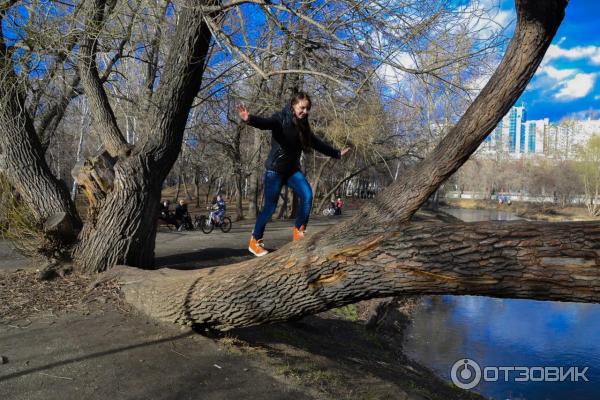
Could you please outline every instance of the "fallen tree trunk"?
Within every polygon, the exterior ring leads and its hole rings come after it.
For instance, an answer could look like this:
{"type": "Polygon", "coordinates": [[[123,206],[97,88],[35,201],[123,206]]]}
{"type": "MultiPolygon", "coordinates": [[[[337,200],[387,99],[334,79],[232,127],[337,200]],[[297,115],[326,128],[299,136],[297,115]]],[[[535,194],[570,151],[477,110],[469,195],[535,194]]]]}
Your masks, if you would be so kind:
{"type": "Polygon", "coordinates": [[[181,324],[196,324],[222,329],[282,321],[371,298],[405,294],[469,294],[549,300],[600,302],[599,238],[600,228],[596,223],[539,223],[425,224],[410,225],[411,218],[416,211],[442,183],[464,163],[518,98],[535,72],[564,15],[567,0],[517,0],[518,21],[514,36],[500,65],[486,86],[461,119],[429,156],[360,211],[355,218],[328,231],[289,245],[265,257],[234,265],[198,271],[144,271],[121,266],[114,271],[128,301],[152,317],[181,324]]]}
{"type": "Polygon", "coordinates": [[[486,86],[462,118],[426,159],[390,187],[353,219],[328,231],[289,245],[265,257],[234,265],[198,271],[144,271],[127,267],[117,268],[114,272],[128,301],[152,317],[181,324],[196,324],[221,329],[288,320],[365,299],[403,294],[471,294],[531,299],[600,302],[600,278],[598,244],[600,229],[595,223],[549,223],[409,224],[413,214],[442,183],[464,163],[518,98],[535,72],[564,15],[567,0],[517,0],[518,21],[514,36],[500,65],[486,86]]]}
{"type": "Polygon", "coordinates": [[[145,271],[123,266],[115,269],[127,301],[153,318],[186,325],[195,324],[223,330],[232,328],[287,320],[376,297],[413,294],[452,294],[585,302],[600,302],[600,225],[592,222],[563,223],[491,222],[454,224],[418,223],[408,227],[378,232],[373,235],[357,233],[359,240],[351,246],[330,242],[326,248],[321,242],[327,233],[318,234],[302,242],[290,244],[268,257],[232,265],[195,271],[180,271],[171,270],[145,271]]]}

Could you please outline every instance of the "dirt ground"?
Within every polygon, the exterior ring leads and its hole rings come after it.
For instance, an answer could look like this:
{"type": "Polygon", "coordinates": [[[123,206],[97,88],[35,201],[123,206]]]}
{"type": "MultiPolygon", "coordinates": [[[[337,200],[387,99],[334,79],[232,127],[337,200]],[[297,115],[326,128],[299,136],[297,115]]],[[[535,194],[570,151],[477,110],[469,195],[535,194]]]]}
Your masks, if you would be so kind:
{"type": "MultiPolygon", "coordinates": [[[[199,332],[154,322],[132,310],[121,301],[115,288],[103,286],[93,289],[88,278],[72,276],[49,282],[37,282],[35,269],[39,266],[11,253],[8,243],[1,243],[0,251],[0,399],[345,399],[458,399],[479,397],[454,389],[402,354],[402,316],[393,317],[400,309],[393,309],[391,324],[383,331],[367,330],[362,319],[366,305],[353,305],[290,323],[242,329],[220,334],[199,332]]],[[[246,249],[253,222],[235,223],[231,233],[214,232],[208,235],[198,232],[160,232],[157,237],[156,266],[185,269],[226,264],[250,257],[246,249]]],[[[291,221],[270,223],[264,239],[268,248],[276,249],[291,239],[291,221]]],[[[333,226],[340,221],[338,217],[312,219],[308,234],[333,226]]]]}

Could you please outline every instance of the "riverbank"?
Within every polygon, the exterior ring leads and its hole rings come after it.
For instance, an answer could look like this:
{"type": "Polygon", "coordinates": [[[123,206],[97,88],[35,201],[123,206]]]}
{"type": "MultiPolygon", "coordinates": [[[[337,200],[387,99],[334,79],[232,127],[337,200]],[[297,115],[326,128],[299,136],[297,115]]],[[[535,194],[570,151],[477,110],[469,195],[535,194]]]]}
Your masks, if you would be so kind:
{"type": "MultiPolygon", "coordinates": [[[[0,398],[23,399],[134,399],[141,398],[164,399],[456,399],[482,398],[476,395],[453,388],[430,371],[407,358],[402,351],[402,338],[412,304],[409,298],[385,308],[378,301],[364,302],[308,317],[295,322],[235,330],[222,335],[210,335],[152,321],[132,310],[120,300],[117,289],[108,285],[92,287],[88,278],[71,275],[50,282],[38,282],[34,270],[0,271],[0,398]]],[[[157,238],[157,265],[184,269],[227,264],[249,258],[246,248],[252,221],[236,223],[229,235],[216,231],[208,235],[197,232],[160,232],[157,238]]],[[[275,249],[291,240],[291,221],[276,221],[268,226],[267,246],[275,249]]],[[[339,223],[338,217],[318,217],[311,221],[309,235],[339,223]]],[[[432,214],[424,213],[418,218],[432,218],[432,214]]]]}
{"type": "Polygon", "coordinates": [[[596,217],[589,215],[586,207],[562,207],[552,204],[546,204],[522,202],[512,202],[512,204],[499,204],[495,201],[489,200],[459,199],[444,199],[442,204],[448,207],[466,209],[494,210],[512,213],[521,218],[531,220],[555,222],[564,221],[600,221],[600,217],[596,217]]]}

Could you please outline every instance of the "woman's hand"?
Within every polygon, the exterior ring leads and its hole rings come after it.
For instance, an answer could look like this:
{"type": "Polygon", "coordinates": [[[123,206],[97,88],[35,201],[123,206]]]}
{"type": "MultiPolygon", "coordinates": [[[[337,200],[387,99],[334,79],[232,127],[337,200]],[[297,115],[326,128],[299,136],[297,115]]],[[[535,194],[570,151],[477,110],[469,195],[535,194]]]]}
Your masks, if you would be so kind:
{"type": "Polygon", "coordinates": [[[244,104],[240,104],[237,106],[237,110],[239,115],[242,120],[242,121],[247,122],[250,114],[248,110],[244,104]]]}
{"type": "Polygon", "coordinates": [[[347,154],[351,149],[352,148],[347,146],[345,147],[340,151],[340,155],[343,157],[346,153],[347,154]]]}

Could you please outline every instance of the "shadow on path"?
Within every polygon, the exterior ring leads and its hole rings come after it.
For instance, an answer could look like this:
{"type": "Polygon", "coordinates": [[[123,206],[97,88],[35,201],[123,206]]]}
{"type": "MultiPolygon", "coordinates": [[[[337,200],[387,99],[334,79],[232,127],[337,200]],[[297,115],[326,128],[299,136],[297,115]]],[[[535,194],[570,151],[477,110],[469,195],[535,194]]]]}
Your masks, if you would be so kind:
{"type": "Polygon", "coordinates": [[[239,262],[253,257],[246,248],[208,248],[192,252],[180,253],[155,258],[155,264],[157,268],[162,268],[167,267],[173,269],[188,270],[195,269],[199,269],[229,264],[235,262],[239,262]]]}

